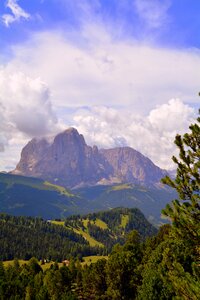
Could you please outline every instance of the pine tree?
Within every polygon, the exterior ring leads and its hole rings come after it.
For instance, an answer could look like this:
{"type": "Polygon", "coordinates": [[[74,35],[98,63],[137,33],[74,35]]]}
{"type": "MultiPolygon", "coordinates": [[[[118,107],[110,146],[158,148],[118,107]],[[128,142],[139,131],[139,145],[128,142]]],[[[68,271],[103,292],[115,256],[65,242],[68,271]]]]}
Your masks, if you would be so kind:
{"type": "MultiPolygon", "coordinates": [[[[198,117],[195,124],[189,125],[190,133],[186,133],[183,137],[181,135],[177,135],[175,139],[175,143],[179,149],[179,159],[174,156],[172,158],[174,162],[177,166],[177,172],[175,180],[174,180],[167,176],[162,180],[162,182],[176,189],[180,199],[173,200],[171,206],[169,203],[166,207],[162,212],[165,216],[169,217],[172,221],[173,228],[177,235],[178,236],[184,236],[184,239],[194,244],[194,246],[199,246],[200,232],[200,117],[198,117]]],[[[200,109],[199,112],[200,115],[200,109]]]]}
{"type": "Polygon", "coordinates": [[[177,171],[176,178],[173,180],[168,176],[163,179],[162,182],[176,189],[179,199],[173,200],[171,206],[169,203],[162,212],[166,216],[172,220],[172,233],[171,238],[172,242],[171,246],[166,247],[162,262],[163,266],[167,267],[166,277],[172,284],[176,295],[182,299],[187,299],[195,300],[199,299],[200,289],[200,206],[200,117],[198,117],[195,123],[190,125],[190,132],[183,135],[177,135],[175,139],[175,143],[179,149],[179,158],[173,156],[173,160],[177,166],[177,171]]]}

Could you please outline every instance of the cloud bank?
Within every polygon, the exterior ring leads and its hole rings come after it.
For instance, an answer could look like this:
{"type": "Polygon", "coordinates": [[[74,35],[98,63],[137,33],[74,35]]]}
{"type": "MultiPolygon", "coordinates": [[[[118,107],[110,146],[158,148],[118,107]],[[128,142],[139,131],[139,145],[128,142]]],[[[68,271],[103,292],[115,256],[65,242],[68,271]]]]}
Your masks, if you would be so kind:
{"type": "Polygon", "coordinates": [[[124,110],[124,111],[106,107],[96,107],[80,110],[74,117],[74,125],[85,137],[87,142],[91,145],[95,144],[102,147],[108,148],[126,146],[130,146],[147,156],[163,169],[173,169],[174,165],[171,160],[172,155],[177,154],[176,147],[173,143],[176,134],[179,133],[183,134],[188,131],[188,127],[194,119],[195,114],[194,109],[189,106],[184,104],[178,99],[172,99],[166,104],[161,105],[150,111],[147,117],[144,117],[137,115],[133,112],[124,110]]]}
{"type": "Polygon", "coordinates": [[[41,76],[51,89],[54,103],[61,106],[103,105],[106,104],[118,106],[131,106],[135,112],[146,113],[158,104],[163,104],[172,98],[180,98],[182,101],[190,103],[199,102],[198,96],[198,92],[200,84],[200,51],[196,49],[180,50],[164,49],[153,46],[127,41],[122,42],[118,41],[113,41],[111,36],[103,27],[93,26],[87,26],[83,31],[81,37],[75,34],[69,38],[64,37],[61,32],[45,32],[34,36],[29,42],[14,48],[14,59],[9,64],[9,69],[19,69],[28,74],[34,77],[41,76]],[[77,39],[79,39],[79,43],[77,46],[77,39]]]}

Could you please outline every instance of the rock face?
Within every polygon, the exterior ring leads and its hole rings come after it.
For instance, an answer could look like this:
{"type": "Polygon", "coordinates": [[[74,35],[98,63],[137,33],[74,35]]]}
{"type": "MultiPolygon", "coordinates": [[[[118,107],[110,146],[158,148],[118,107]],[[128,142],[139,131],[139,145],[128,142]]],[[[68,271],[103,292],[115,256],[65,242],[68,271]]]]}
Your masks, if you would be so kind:
{"type": "Polygon", "coordinates": [[[110,149],[103,149],[99,150],[96,146],[92,147],[88,146],[85,141],[83,136],[74,128],[70,128],[56,136],[52,142],[48,142],[45,138],[41,139],[33,139],[23,148],[20,161],[15,170],[11,173],[27,176],[42,178],[51,182],[71,188],[89,185],[121,183],[127,182],[147,185],[151,185],[157,183],[164,176],[165,172],[153,164],[149,159],[130,147],[126,147],[110,149]]]}
{"type": "Polygon", "coordinates": [[[158,183],[160,180],[166,173],[158,167],[149,159],[137,151],[129,147],[122,147],[120,148],[108,149],[104,149],[100,150],[100,152],[109,164],[112,166],[113,172],[112,176],[115,178],[119,178],[121,182],[137,183],[152,184],[158,183]]]}

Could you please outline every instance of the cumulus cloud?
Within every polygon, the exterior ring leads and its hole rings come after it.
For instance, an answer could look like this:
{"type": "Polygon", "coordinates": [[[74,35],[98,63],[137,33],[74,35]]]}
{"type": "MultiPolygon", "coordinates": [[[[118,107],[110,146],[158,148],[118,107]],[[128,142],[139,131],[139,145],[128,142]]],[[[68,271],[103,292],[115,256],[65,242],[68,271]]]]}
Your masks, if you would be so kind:
{"type": "Polygon", "coordinates": [[[0,125],[0,151],[3,151],[6,146],[13,145],[13,138],[18,136],[18,144],[21,144],[20,140],[27,141],[28,138],[38,136],[45,135],[55,131],[57,128],[57,119],[53,110],[50,99],[48,86],[38,78],[31,78],[20,72],[11,73],[3,67],[0,71],[0,116],[1,120],[0,125]]]}
{"type": "Polygon", "coordinates": [[[178,99],[171,99],[168,103],[161,105],[150,111],[147,117],[137,116],[133,112],[124,110],[118,110],[106,107],[96,107],[80,110],[74,117],[74,125],[85,137],[87,142],[92,145],[95,144],[102,148],[107,148],[123,146],[130,146],[134,148],[150,158],[158,165],[162,168],[169,169],[173,169],[174,166],[171,160],[171,156],[176,153],[176,147],[173,143],[176,133],[185,133],[188,129],[189,124],[194,120],[194,110],[189,106],[184,104],[178,99]]]}
{"type": "Polygon", "coordinates": [[[140,18],[140,19],[144,21],[148,28],[152,29],[156,29],[161,27],[168,21],[168,17],[167,12],[171,4],[170,0],[159,1],[161,0],[134,0],[134,4],[137,12],[140,18]]]}
{"type": "Polygon", "coordinates": [[[6,7],[10,9],[12,14],[4,14],[2,17],[2,19],[5,25],[8,27],[14,22],[19,21],[22,19],[28,20],[30,18],[30,14],[29,14],[20,7],[17,2],[19,1],[17,0],[8,0],[6,6],[6,7]]]}

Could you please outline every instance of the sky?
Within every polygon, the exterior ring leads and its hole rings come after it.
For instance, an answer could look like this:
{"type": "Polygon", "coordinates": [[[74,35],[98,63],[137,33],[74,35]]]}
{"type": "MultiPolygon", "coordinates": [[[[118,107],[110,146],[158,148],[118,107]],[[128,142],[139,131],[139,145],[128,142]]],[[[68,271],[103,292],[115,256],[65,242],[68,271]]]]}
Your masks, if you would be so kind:
{"type": "Polygon", "coordinates": [[[88,145],[96,145],[100,148],[109,148],[123,146],[130,146],[147,156],[158,166],[172,171],[174,165],[171,159],[172,155],[177,155],[177,150],[173,142],[177,133],[183,134],[188,130],[188,126],[195,120],[200,104],[199,92],[200,88],[200,1],[195,0],[66,0],[0,0],[0,170],[8,171],[14,169],[19,160],[21,150],[32,137],[52,136],[71,126],[77,128],[84,136],[88,145]]]}

